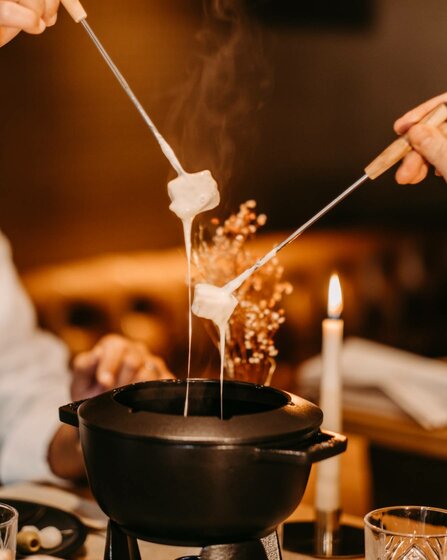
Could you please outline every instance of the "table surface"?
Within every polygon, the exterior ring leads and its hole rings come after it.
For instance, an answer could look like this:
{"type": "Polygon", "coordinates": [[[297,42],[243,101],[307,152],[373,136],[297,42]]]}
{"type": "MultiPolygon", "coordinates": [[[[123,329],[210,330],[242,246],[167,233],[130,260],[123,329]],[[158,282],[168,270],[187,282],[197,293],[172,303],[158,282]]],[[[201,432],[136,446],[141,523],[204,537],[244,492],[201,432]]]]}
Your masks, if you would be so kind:
{"type": "MultiPolygon", "coordinates": [[[[200,549],[194,548],[168,547],[139,541],[139,547],[143,560],[173,560],[178,557],[200,553],[200,549]]],[[[89,534],[86,543],[86,549],[84,553],[75,557],[78,560],[103,560],[105,541],[104,533],[100,534],[89,534]]],[[[307,521],[313,519],[313,511],[311,507],[304,504],[297,509],[288,521],[307,521]]],[[[283,560],[308,560],[312,557],[302,554],[294,553],[287,551],[282,551],[282,556],[283,560]]],[[[362,520],[351,516],[343,516],[342,521],[362,528],[362,520]]]]}
{"type": "MultiPolygon", "coordinates": [[[[90,529],[85,545],[73,558],[73,560],[103,560],[105,546],[106,526],[107,519],[96,504],[89,496],[89,490],[84,487],[62,488],[34,483],[21,483],[19,484],[0,487],[0,502],[2,497],[6,497],[42,503],[77,514],[90,529]]],[[[139,541],[142,560],[170,560],[190,554],[198,554],[201,549],[178,547],[170,547],[139,541]]],[[[290,517],[288,521],[295,521],[299,520],[306,521],[313,519],[313,510],[309,505],[301,504],[290,517]]],[[[283,551],[283,560],[309,560],[309,556],[283,551]]],[[[342,521],[362,528],[362,519],[350,516],[343,516],[342,521]]]]}

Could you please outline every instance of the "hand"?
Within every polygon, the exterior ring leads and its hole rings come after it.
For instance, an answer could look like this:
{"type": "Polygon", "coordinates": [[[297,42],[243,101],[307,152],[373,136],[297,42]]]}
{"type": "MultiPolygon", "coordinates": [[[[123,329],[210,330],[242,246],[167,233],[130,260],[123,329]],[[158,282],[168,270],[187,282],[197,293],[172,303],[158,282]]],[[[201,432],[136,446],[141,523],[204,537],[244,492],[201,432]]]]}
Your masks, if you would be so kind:
{"type": "Polygon", "coordinates": [[[43,32],[46,28],[55,24],[57,17],[57,12],[59,5],[59,0],[0,0],[0,47],[7,43],[13,38],[22,30],[31,34],[38,34],[43,32]]]}
{"type": "Polygon", "coordinates": [[[410,142],[414,150],[406,155],[396,173],[396,181],[401,184],[415,184],[421,182],[427,175],[430,163],[435,166],[437,176],[443,176],[447,182],[447,122],[437,127],[417,123],[429,112],[441,103],[447,103],[447,92],[427,101],[405,114],[394,123],[394,129],[399,134],[407,133],[410,142]]]}
{"type": "Polygon", "coordinates": [[[91,397],[104,391],[120,386],[139,381],[154,380],[165,378],[173,378],[162,359],[150,353],[144,344],[131,341],[118,335],[107,335],[101,339],[91,351],[79,354],[73,361],[73,377],[71,390],[73,399],[78,400],[91,397]]]}
{"type": "MultiPolygon", "coordinates": [[[[150,353],[144,344],[131,341],[118,335],[107,335],[101,339],[91,351],[80,354],[75,358],[72,369],[73,377],[71,390],[73,399],[78,400],[91,397],[99,393],[117,386],[139,381],[173,378],[162,359],[150,353]]],[[[63,425],[57,431],[49,445],[48,454],[48,463],[54,474],[61,478],[73,480],[79,479],[85,476],[84,464],[79,442],[78,430],[71,426],[63,425]]]]}

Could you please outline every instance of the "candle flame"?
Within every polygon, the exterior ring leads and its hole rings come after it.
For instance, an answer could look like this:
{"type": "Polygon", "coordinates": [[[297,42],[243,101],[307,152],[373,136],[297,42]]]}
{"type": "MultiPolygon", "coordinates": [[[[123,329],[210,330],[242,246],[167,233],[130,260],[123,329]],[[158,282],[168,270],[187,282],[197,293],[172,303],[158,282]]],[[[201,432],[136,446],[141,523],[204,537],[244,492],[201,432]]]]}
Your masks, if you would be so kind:
{"type": "Polygon", "coordinates": [[[340,318],[343,308],[343,303],[342,292],[339,278],[337,274],[332,274],[330,280],[329,284],[328,297],[328,305],[327,310],[329,318],[340,318]]]}

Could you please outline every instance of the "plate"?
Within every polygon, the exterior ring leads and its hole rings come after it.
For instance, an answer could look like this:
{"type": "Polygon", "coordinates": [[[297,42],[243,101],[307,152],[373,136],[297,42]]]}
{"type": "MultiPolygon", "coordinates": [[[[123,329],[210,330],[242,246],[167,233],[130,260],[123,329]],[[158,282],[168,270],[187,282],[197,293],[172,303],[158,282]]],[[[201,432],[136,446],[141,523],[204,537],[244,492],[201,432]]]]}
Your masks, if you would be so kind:
{"type": "Polygon", "coordinates": [[[87,534],[87,529],[81,521],[73,514],[60,509],[42,504],[13,499],[9,499],[2,496],[1,502],[8,504],[15,508],[19,514],[19,530],[24,525],[33,525],[40,529],[49,526],[56,526],[60,531],[64,531],[62,543],[57,547],[49,549],[41,549],[34,554],[30,553],[23,555],[17,552],[17,558],[23,558],[39,554],[45,554],[63,558],[73,553],[79,549],[85,541],[87,534]]]}

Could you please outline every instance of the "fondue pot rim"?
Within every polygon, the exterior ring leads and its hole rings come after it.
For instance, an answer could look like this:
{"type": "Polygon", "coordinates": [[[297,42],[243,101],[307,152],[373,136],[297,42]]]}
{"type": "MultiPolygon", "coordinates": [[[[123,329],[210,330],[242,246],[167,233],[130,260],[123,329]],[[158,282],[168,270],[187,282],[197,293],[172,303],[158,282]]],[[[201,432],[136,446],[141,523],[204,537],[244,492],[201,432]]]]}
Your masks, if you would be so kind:
{"type": "MultiPolygon", "coordinates": [[[[225,406],[225,394],[243,397],[241,402],[251,398],[265,401],[271,398],[275,399],[276,408],[251,414],[236,414],[228,419],[222,420],[215,416],[187,416],[143,410],[134,412],[132,408],[121,403],[117,398],[126,393],[135,394],[154,391],[156,397],[182,390],[186,385],[186,381],[176,380],[162,380],[145,382],[124,386],[86,400],[60,407],[61,420],[76,426],[132,439],[140,439],[158,443],[185,445],[192,444],[202,446],[225,446],[275,443],[276,445],[284,443],[297,444],[305,441],[319,430],[322,420],[322,412],[317,406],[301,398],[276,388],[267,387],[239,381],[224,381],[224,408],[225,406]]],[[[220,381],[211,379],[190,379],[190,394],[197,388],[220,393],[220,381]]]]}

